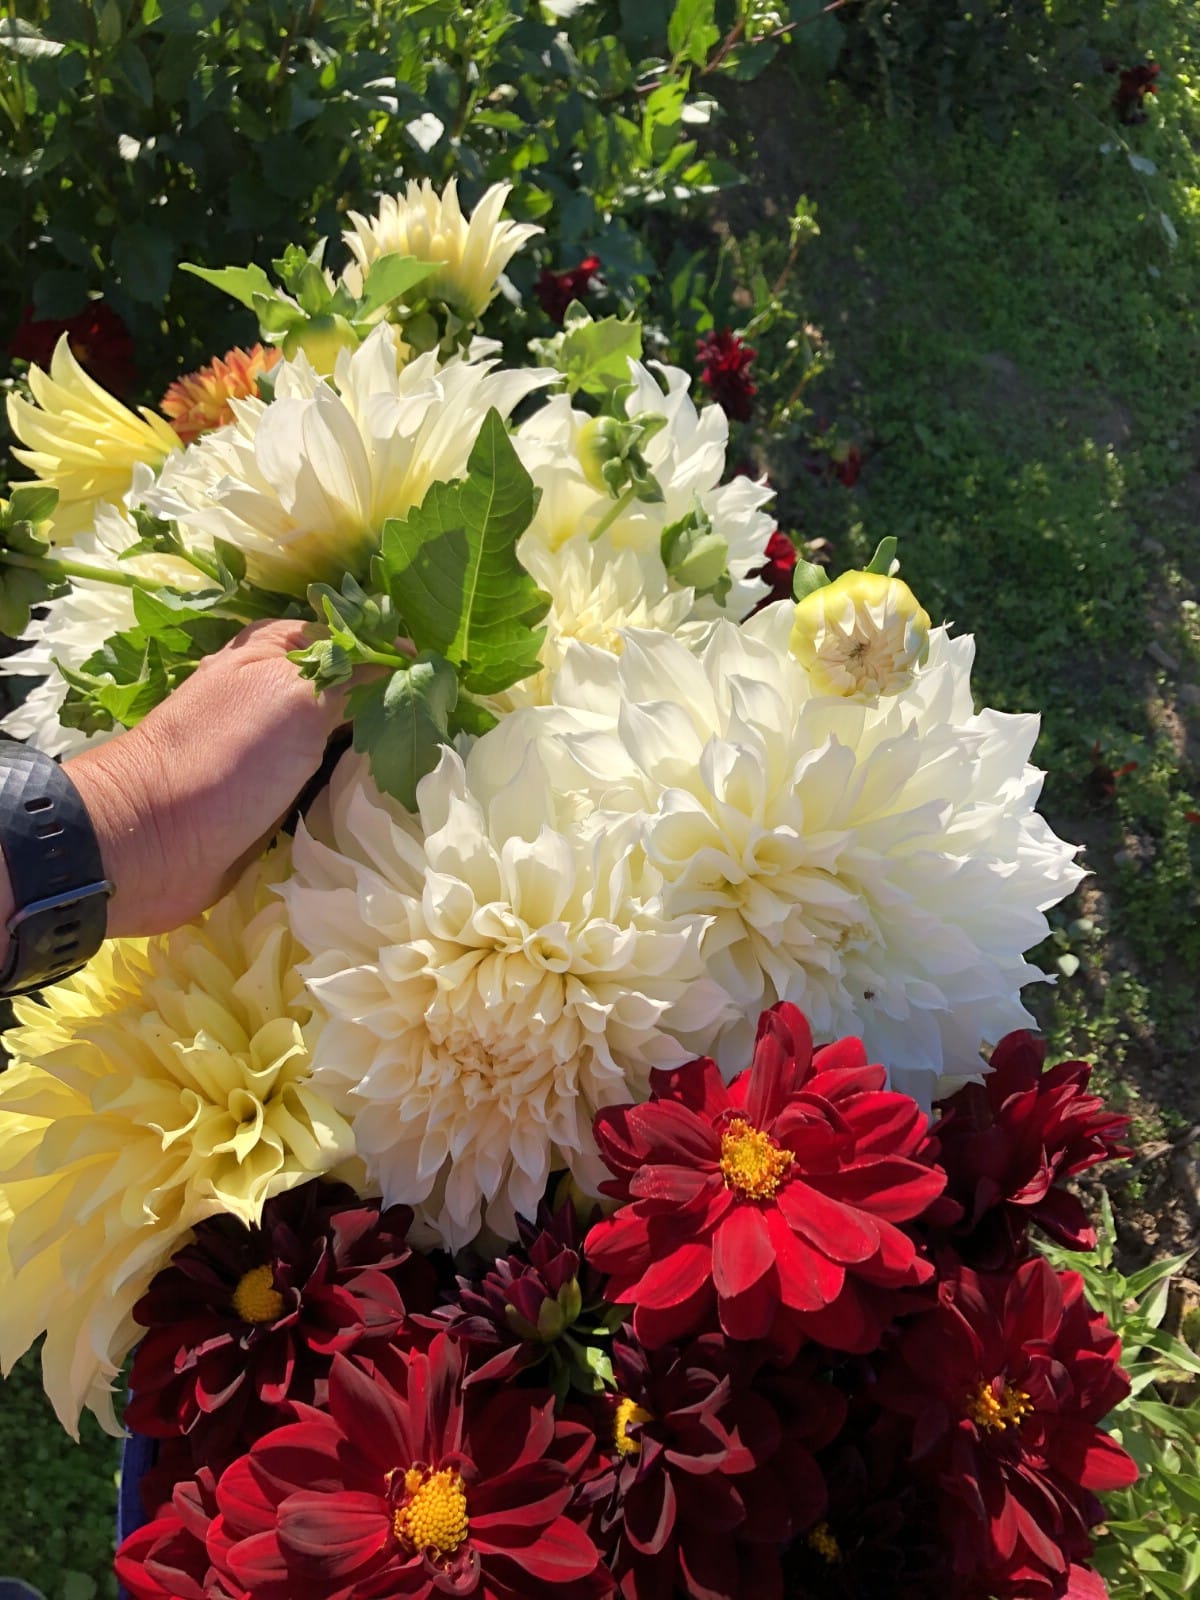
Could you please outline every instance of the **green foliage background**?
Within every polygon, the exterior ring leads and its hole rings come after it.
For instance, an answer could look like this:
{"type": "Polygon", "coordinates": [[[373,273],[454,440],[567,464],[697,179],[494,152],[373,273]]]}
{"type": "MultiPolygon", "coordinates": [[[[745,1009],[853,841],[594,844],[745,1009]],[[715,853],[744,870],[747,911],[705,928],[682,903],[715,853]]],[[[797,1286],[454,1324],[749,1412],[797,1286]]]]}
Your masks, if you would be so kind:
{"type": "MultiPolygon", "coordinates": [[[[459,177],[469,200],[500,178],[515,183],[511,212],[548,230],[511,272],[522,306],[496,305],[495,330],[519,358],[527,337],[551,332],[530,293],[537,270],[600,255],[608,288],[593,309],[641,311],[650,352],[695,368],[695,336],[715,326],[741,328],[758,350],[755,418],[734,432],[730,460],[770,469],[782,526],[843,566],[865,559],[882,536],[900,535],[904,572],[928,608],[979,638],[978,694],[1003,710],[1042,709],[1047,818],[1061,835],[1084,840],[1092,879],[1060,910],[1040,959],[1060,980],[1036,1000],[1054,1051],[1095,1057],[1103,1090],[1134,1113],[1144,1164],[1120,1190],[1106,1248],[1087,1269],[1090,1290],[1139,1345],[1139,1402],[1118,1425],[1154,1473],[1123,1497],[1098,1560],[1119,1600],[1188,1594],[1198,1555],[1186,1528],[1200,1502],[1200,1449],[1186,1344],[1168,1344],[1165,1279],[1135,1275],[1149,1258],[1195,1245],[1200,1203],[1187,1138],[1199,1122],[1200,814],[1200,558],[1194,530],[1200,507],[1200,27],[1190,0],[847,0],[844,5],[595,0],[561,19],[536,3],[321,0],[22,0],[0,25],[0,256],[9,290],[0,307],[1,340],[31,299],[43,316],[68,316],[99,291],[134,328],[145,394],[253,331],[251,319],[175,265],[268,262],[288,242],[339,232],[344,214],[408,176],[459,177]],[[1112,71],[1153,57],[1163,70],[1144,125],[1123,126],[1112,113],[1112,71]],[[834,470],[852,447],[863,457],[859,482],[846,488],[834,470]]],[[[86,1428],[79,1448],[52,1423],[28,1360],[0,1396],[0,1456],[20,1464],[0,1512],[0,1566],[40,1584],[52,1600],[108,1596],[115,1448],[86,1428]]]]}

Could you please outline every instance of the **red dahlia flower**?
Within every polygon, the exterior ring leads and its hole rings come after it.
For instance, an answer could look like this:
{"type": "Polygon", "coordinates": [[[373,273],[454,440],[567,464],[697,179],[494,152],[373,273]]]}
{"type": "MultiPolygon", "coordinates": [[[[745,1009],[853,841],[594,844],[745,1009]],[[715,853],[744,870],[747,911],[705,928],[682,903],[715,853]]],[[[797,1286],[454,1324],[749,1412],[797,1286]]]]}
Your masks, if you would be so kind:
{"type": "Polygon", "coordinates": [[[134,1356],[125,1422],[135,1432],[160,1439],[188,1435],[193,1462],[221,1470],[252,1438],[282,1421],[291,1401],[319,1402],[333,1354],[392,1338],[406,1323],[405,1293],[423,1310],[432,1298],[429,1265],[410,1251],[404,1239],[412,1213],[400,1206],[381,1212],[345,1186],[314,1182],[266,1202],[261,1226],[250,1230],[234,1217],[216,1217],[198,1225],[194,1238],[155,1279],[134,1310],[135,1319],[148,1330],[134,1356]]]}
{"type": "Polygon", "coordinates": [[[221,1579],[213,1570],[206,1551],[206,1535],[216,1511],[215,1481],[209,1469],[201,1469],[196,1478],[177,1485],[171,1500],[159,1516],[126,1538],[115,1555],[115,1573],[131,1600],[247,1600],[246,1591],[221,1579]]]}
{"type": "Polygon", "coordinates": [[[326,1414],[301,1407],[301,1420],[268,1433],[223,1474],[216,1493],[220,1513],[208,1533],[208,1553],[222,1579],[241,1585],[250,1600],[423,1600],[451,1594],[483,1600],[581,1600],[611,1592],[611,1581],[589,1536],[566,1515],[580,1467],[595,1452],[594,1434],[581,1424],[555,1420],[553,1398],[544,1390],[463,1388],[465,1351],[447,1334],[435,1336],[427,1352],[397,1352],[395,1385],[377,1369],[372,1376],[344,1357],[334,1357],[326,1414]]]}
{"type": "Polygon", "coordinates": [[[1100,1098],[1086,1092],[1091,1066],[1075,1060],[1044,1070],[1045,1044],[1026,1031],[1007,1034],[992,1053],[991,1070],[982,1083],[965,1086],[941,1106],[944,1116],[934,1132],[948,1177],[947,1194],[961,1204],[964,1214],[955,1231],[954,1247],[976,1267],[998,1268],[1016,1259],[1023,1249],[1027,1225],[1034,1223],[1064,1248],[1089,1249],[1095,1246],[1096,1234],[1079,1199],[1060,1186],[1069,1178],[1100,1162],[1130,1153],[1119,1141],[1129,1128],[1129,1118],[1106,1110],[1100,1098]]]}
{"type": "Polygon", "coordinates": [[[581,1498],[594,1508],[593,1534],[605,1552],[624,1600],[668,1600],[675,1594],[703,1595],[709,1600],[769,1600],[782,1594],[780,1550],[793,1533],[814,1523],[825,1507],[825,1484],[811,1452],[831,1439],[842,1422],[843,1405],[836,1391],[797,1368],[786,1374],[760,1373],[760,1360],[711,1334],[680,1349],[646,1351],[624,1336],[617,1337],[612,1358],[617,1391],[610,1404],[608,1428],[614,1452],[608,1471],[589,1481],[581,1498]]]}
{"type": "Polygon", "coordinates": [[[1127,1487],[1138,1476],[1133,1460],[1097,1424],[1129,1391],[1129,1381],[1119,1364],[1119,1340],[1102,1317],[1089,1310],[1078,1273],[1058,1274],[1039,1256],[1012,1273],[979,1275],[964,1266],[940,1285],[940,1304],[906,1327],[875,1389],[880,1403],[915,1419],[912,1474],[938,1490],[941,1526],[952,1550],[956,1575],[1008,1600],[1063,1596],[1073,1566],[1086,1561],[1092,1547],[1087,1529],[1102,1517],[1096,1493],[1127,1487]]]}
{"type": "Polygon", "coordinates": [[[738,421],[747,421],[751,415],[753,398],[758,390],[748,371],[757,355],[757,351],[745,343],[740,334],[726,329],[709,333],[697,342],[697,354],[701,362],[700,380],[729,417],[738,421]]]}
{"type": "Polygon", "coordinates": [[[60,337],[66,333],[71,351],[87,372],[106,389],[121,395],[128,394],[135,382],[135,347],[133,338],[121,317],[101,300],[94,300],[73,317],[35,319],[32,304],[26,306],[9,347],[11,356],[48,369],[60,337]]]}
{"type": "Polygon", "coordinates": [[[1128,125],[1140,124],[1146,121],[1145,101],[1148,96],[1158,94],[1157,79],[1161,70],[1160,62],[1149,62],[1119,71],[1118,85],[1112,98],[1112,104],[1118,115],[1120,121],[1128,125]]]}
{"type": "Polygon", "coordinates": [[[917,1218],[942,1191],[946,1177],[928,1161],[925,1118],[911,1097],[884,1089],[885,1069],[867,1064],[861,1041],[847,1038],[813,1054],[809,1026],[797,1007],[781,1002],[760,1018],[753,1065],[726,1087],[714,1062],[705,1057],[671,1072],[655,1071],[648,1103],[601,1110],[594,1125],[600,1153],[617,1179],[602,1187],[626,1205],[591,1229],[585,1249],[592,1263],[609,1276],[608,1299],[635,1307],[632,1325],[640,1341],[651,1348],[711,1328],[715,1314],[725,1334],[739,1340],[767,1339],[789,1352],[807,1337],[841,1350],[872,1351],[899,1304],[898,1293],[928,1281],[934,1270],[899,1224],[917,1218]]]}
{"type": "Polygon", "coordinates": [[[567,309],[573,301],[583,301],[585,297],[599,287],[602,281],[599,277],[601,261],[593,255],[586,258],[573,268],[558,272],[546,268],[541,271],[534,287],[534,294],[546,315],[557,325],[562,325],[567,309]]]}
{"type": "Polygon", "coordinates": [[[795,567],[797,560],[796,543],[785,533],[777,529],[770,534],[765,551],[766,562],[754,575],[766,582],[770,591],[760,604],[767,605],[773,602],[792,598],[795,567]]]}

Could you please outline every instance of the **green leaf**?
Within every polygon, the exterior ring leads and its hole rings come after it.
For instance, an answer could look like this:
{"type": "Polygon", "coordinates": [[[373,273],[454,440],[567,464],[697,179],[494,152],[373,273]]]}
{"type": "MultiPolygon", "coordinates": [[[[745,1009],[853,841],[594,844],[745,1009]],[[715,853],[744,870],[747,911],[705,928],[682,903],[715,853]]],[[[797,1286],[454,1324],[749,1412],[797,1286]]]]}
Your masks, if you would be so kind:
{"type": "Polygon", "coordinates": [[[690,62],[698,66],[704,64],[712,47],[719,41],[720,33],[714,21],[715,0],[677,0],[668,23],[668,46],[673,62],[690,62]]]}
{"type": "Polygon", "coordinates": [[[436,767],[443,746],[449,739],[449,722],[457,700],[458,682],[454,666],[436,652],[424,651],[407,668],[353,690],[347,708],[354,724],[354,747],[368,755],[373,778],[380,789],[394,796],[410,811],[416,811],[416,788],[421,778],[436,767]]]}
{"type": "Polygon", "coordinates": [[[406,296],[411,289],[438,270],[441,264],[420,261],[418,258],[391,253],[380,257],[371,264],[364,278],[363,291],[355,314],[361,318],[406,296]]]}
{"type": "Polygon", "coordinates": [[[829,584],[830,580],[827,573],[820,565],[797,559],[794,571],[793,588],[793,597],[798,602],[814,591],[829,584]]]}
{"type": "Polygon", "coordinates": [[[1196,1252],[1188,1251],[1178,1255],[1157,1260],[1131,1275],[1126,1282],[1126,1291],[1129,1296],[1140,1299],[1141,1295],[1149,1288],[1172,1276],[1183,1268],[1196,1252]]]}
{"type": "Polygon", "coordinates": [[[34,59],[58,56],[65,48],[63,43],[48,38],[31,23],[13,16],[0,19],[0,48],[16,55],[34,59]]]}
{"type": "Polygon", "coordinates": [[[464,687],[481,695],[496,692],[535,672],[544,631],[532,628],[548,611],[549,601],[517,560],[515,544],[532,519],[539,495],[517,455],[498,412],[491,409],[470,454],[466,479],[434,485],[406,519],[386,521],[372,574],[377,587],[387,590],[419,650],[434,651],[461,668],[464,687]]]}
{"type": "Polygon", "coordinates": [[[9,502],[8,517],[12,522],[23,521],[35,524],[45,521],[52,515],[58,504],[59,494],[53,487],[37,485],[20,485],[14,488],[9,502]]]}
{"type": "Polygon", "coordinates": [[[166,231],[143,222],[135,222],[117,235],[112,246],[112,263],[120,275],[124,289],[136,300],[154,306],[161,305],[169,290],[175,264],[172,236],[166,231]]]}
{"type": "Polygon", "coordinates": [[[612,317],[594,321],[577,302],[572,302],[564,320],[565,332],[557,349],[555,363],[565,376],[570,395],[581,392],[604,399],[620,386],[628,383],[630,376],[629,360],[640,360],[642,353],[642,332],[640,324],[633,316],[623,319],[612,317]]]}
{"type": "Polygon", "coordinates": [[[260,266],[253,264],[243,267],[231,267],[220,269],[209,269],[185,262],[180,264],[182,270],[195,276],[221,290],[250,309],[255,309],[255,294],[275,298],[275,291],[268,276],[260,266]]]}
{"type": "Polygon", "coordinates": [[[870,561],[864,571],[885,576],[891,575],[892,563],[895,561],[898,541],[894,536],[888,536],[880,541],[870,561]]]}
{"type": "Polygon", "coordinates": [[[43,574],[24,568],[0,566],[0,633],[14,639],[22,637],[29,625],[31,608],[64,592],[66,586],[48,578],[43,574]]]}

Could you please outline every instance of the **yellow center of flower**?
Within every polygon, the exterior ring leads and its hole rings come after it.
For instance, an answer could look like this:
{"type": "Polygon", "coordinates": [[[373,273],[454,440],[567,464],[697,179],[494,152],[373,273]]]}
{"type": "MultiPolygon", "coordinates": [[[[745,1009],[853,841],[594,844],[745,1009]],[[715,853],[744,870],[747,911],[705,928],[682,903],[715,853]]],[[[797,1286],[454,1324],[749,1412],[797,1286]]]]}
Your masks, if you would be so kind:
{"type": "Polygon", "coordinates": [[[807,1544],[829,1564],[834,1564],[841,1560],[841,1552],[838,1543],[827,1522],[820,1522],[807,1533],[807,1544]]]}
{"type": "Polygon", "coordinates": [[[394,1513],[393,1526],[396,1537],[414,1550],[433,1550],[444,1556],[453,1555],[467,1538],[469,1529],[465,1484],[461,1475],[452,1467],[430,1472],[410,1467],[404,1477],[405,1489],[412,1497],[406,1505],[394,1513]]]}
{"type": "Polygon", "coordinates": [[[629,1436],[629,1426],[644,1424],[653,1420],[653,1415],[628,1397],[622,1397],[618,1402],[614,1415],[613,1430],[615,1447],[621,1456],[638,1456],[642,1450],[640,1441],[629,1436]]]}
{"type": "Polygon", "coordinates": [[[285,1303],[283,1297],[273,1286],[273,1271],[270,1265],[263,1264],[248,1271],[240,1280],[234,1293],[232,1303],[234,1309],[242,1320],[251,1324],[262,1324],[275,1321],[283,1312],[285,1303]]]}
{"type": "Polygon", "coordinates": [[[998,1394],[993,1383],[981,1379],[977,1391],[968,1400],[966,1414],[978,1427],[992,1431],[1003,1431],[1011,1425],[1019,1425],[1026,1416],[1034,1410],[1030,1396],[1025,1392],[1008,1386],[1001,1380],[998,1394]]]}
{"type": "Polygon", "coordinates": [[[754,1127],[743,1118],[732,1118],[722,1135],[720,1165],[726,1186],[745,1198],[761,1200],[773,1197],[787,1176],[793,1161],[792,1154],[779,1146],[769,1134],[754,1127]]]}

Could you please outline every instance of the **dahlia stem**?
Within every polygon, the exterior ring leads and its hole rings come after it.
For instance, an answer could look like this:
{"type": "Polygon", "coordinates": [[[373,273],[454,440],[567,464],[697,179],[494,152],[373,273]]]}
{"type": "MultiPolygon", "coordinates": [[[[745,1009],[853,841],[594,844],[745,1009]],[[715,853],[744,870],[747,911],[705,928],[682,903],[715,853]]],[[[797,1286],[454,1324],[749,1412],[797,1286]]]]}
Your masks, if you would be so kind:
{"type": "Polygon", "coordinates": [[[636,495],[636,486],[631,484],[609,508],[604,515],[589,533],[589,541],[594,542],[600,538],[633,501],[636,495]]]}
{"type": "MultiPolygon", "coordinates": [[[[164,581],[151,579],[129,572],[123,572],[71,559],[35,556],[3,548],[0,552],[0,564],[34,571],[51,578],[68,578],[81,579],[151,593],[172,589],[172,585],[164,581]]],[[[268,599],[259,599],[251,592],[243,591],[235,596],[233,601],[205,608],[204,615],[246,623],[281,616],[279,605],[268,599]]],[[[195,560],[191,563],[206,575],[216,578],[215,566],[212,572],[195,560]]]]}

